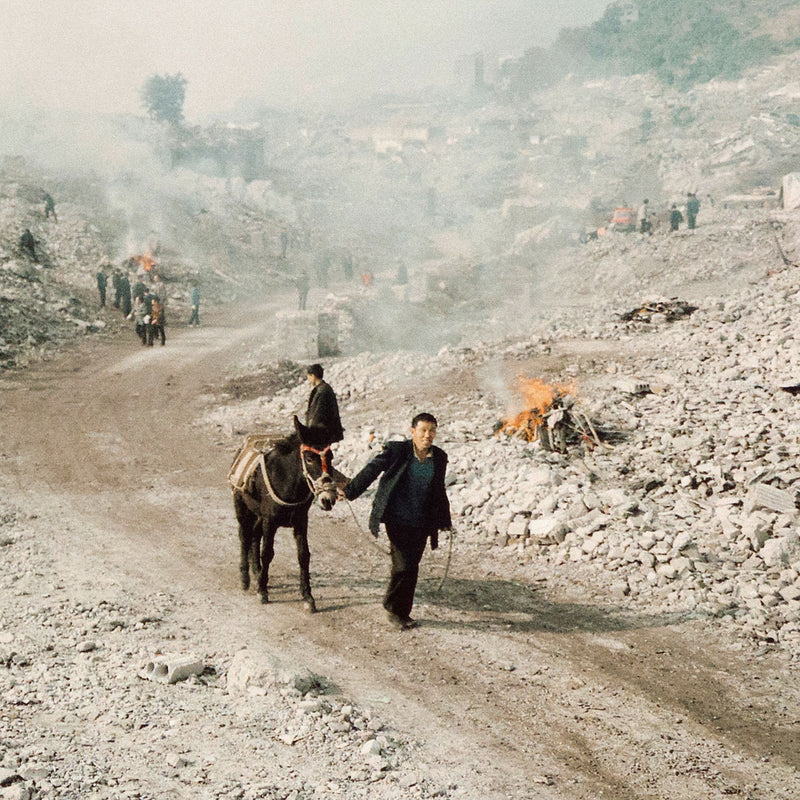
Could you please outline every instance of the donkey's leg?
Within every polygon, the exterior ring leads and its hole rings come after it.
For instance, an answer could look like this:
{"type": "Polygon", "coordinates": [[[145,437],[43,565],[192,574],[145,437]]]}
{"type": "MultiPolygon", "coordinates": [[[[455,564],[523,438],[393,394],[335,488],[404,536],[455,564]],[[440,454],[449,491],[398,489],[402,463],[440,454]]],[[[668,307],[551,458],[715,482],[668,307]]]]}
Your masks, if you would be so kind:
{"type": "Polygon", "coordinates": [[[310,580],[310,552],[308,542],[308,517],[306,512],[300,519],[296,520],[293,528],[297,551],[298,562],[300,569],[300,583],[301,593],[304,600],[306,609],[311,613],[316,612],[316,605],[311,591],[310,580]]]}
{"type": "Polygon", "coordinates": [[[237,519],[240,544],[240,561],[239,565],[242,590],[248,590],[250,585],[250,574],[249,569],[250,559],[253,543],[254,526],[256,522],[255,515],[248,509],[239,493],[234,491],[233,498],[235,514],[237,519]]]}
{"type": "Polygon", "coordinates": [[[271,562],[274,556],[274,542],[277,526],[274,521],[262,518],[261,523],[261,570],[258,581],[258,588],[262,604],[269,603],[268,585],[269,581],[269,570],[271,562]]]}
{"type": "Polygon", "coordinates": [[[263,519],[257,515],[254,519],[251,538],[249,555],[250,569],[258,585],[261,575],[262,570],[261,559],[261,543],[263,535],[263,519]]]}

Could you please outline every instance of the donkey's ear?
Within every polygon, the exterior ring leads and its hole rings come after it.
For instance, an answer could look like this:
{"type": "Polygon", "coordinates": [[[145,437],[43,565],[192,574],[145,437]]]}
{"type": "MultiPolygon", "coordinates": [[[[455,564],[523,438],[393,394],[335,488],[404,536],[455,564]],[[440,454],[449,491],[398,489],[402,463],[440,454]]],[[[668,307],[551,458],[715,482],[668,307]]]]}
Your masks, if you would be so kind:
{"type": "Polygon", "coordinates": [[[293,420],[296,432],[302,444],[321,449],[330,444],[330,440],[325,429],[318,426],[309,427],[301,423],[295,414],[293,420]]]}
{"type": "Polygon", "coordinates": [[[304,425],[300,421],[296,414],[293,417],[293,422],[295,430],[301,441],[301,442],[305,443],[307,438],[309,434],[309,429],[304,425]]]}

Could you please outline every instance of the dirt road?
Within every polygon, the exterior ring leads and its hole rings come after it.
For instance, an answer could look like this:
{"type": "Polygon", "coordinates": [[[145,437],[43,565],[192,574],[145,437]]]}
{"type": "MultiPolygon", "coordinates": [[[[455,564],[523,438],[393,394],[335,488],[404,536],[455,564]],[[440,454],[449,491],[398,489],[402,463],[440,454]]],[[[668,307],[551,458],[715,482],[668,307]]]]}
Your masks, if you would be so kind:
{"type": "MultiPolygon", "coordinates": [[[[502,553],[457,547],[448,582],[436,592],[444,555],[426,556],[416,615],[423,623],[417,631],[398,633],[387,626],[379,603],[389,564],[341,505],[328,516],[312,511],[312,577],[319,613],[308,617],[300,602],[291,535],[279,533],[270,606],[239,590],[235,528],[226,476],[237,438],[223,439],[195,424],[225,376],[232,373],[242,347],[271,335],[269,309],[252,307],[223,326],[208,313],[202,329],[170,329],[167,347],[140,348],[134,339],[87,340],[80,350],[0,380],[0,485],[5,501],[25,511],[36,540],[30,551],[31,569],[79,595],[106,581],[129,585],[156,605],[162,591],[181,598],[177,613],[188,638],[212,652],[232,653],[245,645],[323,674],[356,703],[378,708],[382,717],[420,746],[415,755],[417,773],[436,781],[447,795],[474,798],[588,798],[692,800],[732,796],[768,800],[800,797],[800,673],[779,654],[756,656],[704,619],[641,615],[598,600],[582,586],[569,597],[552,595],[545,580],[530,585],[502,553]]],[[[187,748],[205,734],[200,726],[184,732],[187,748]]],[[[126,738],[132,761],[137,758],[137,738],[126,738]]]]}

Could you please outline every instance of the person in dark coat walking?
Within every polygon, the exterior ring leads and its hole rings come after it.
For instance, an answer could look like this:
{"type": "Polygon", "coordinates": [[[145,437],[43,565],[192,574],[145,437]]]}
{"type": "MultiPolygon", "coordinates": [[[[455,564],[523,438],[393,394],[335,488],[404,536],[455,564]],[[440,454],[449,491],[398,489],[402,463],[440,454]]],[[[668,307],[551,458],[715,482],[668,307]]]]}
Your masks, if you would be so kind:
{"type": "Polygon", "coordinates": [[[122,273],[119,279],[120,292],[122,312],[126,318],[130,315],[132,308],[132,297],[130,281],[126,273],[122,273]]]}
{"type": "Polygon", "coordinates": [[[699,212],[700,202],[695,193],[687,193],[687,201],[686,205],[688,228],[693,230],[696,226],[696,219],[699,212]]]}
{"type": "Polygon", "coordinates": [[[438,531],[452,528],[450,509],[445,487],[447,454],[433,444],[437,429],[437,419],[430,413],[419,413],[411,421],[411,440],[387,442],[380,453],[374,457],[350,481],[339,487],[341,495],[350,501],[357,498],[382,474],[373,503],[369,521],[370,530],[377,538],[380,524],[384,524],[390,542],[391,572],[383,603],[390,622],[396,629],[405,630],[417,627],[416,621],[410,617],[418,578],[419,564],[429,538],[432,550],[438,548],[438,531]]]}
{"type": "Polygon", "coordinates": [[[677,207],[677,205],[673,203],[670,210],[670,231],[673,232],[678,230],[681,222],[683,222],[683,216],[680,211],[677,207]]]}
{"type": "Polygon", "coordinates": [[[96,275],[97,286],[100,302],[100,308],[105,307],[107,282],[108,280],[105,271],[101,268],[96,275]]]}
{"type": "Polygon", "coordinates": [[[143,301],[148,292],[146,286],[141,279],[137,276],[136,280],[132,288],[132,300],[136,300],[137,298],[143,301]]]}
{"type": "Polygon", "coordinates": [[[311,364],[307,370],[307,379],[312,387],[308,400],[305,426],[322,431],[329,444],[340,441],[344,438],[336,396],[330,385],[323,380],[324,370],[320,364],[311,364]]]}
{"type": "Polygon", "coordinates": [[[114,293],[114,297],[113,306],[118,309],[120,308],[122,299],[122,286],[121,282],[122,274],[121,270],[115,269],[112,274],[112,286],[114,293]]]}

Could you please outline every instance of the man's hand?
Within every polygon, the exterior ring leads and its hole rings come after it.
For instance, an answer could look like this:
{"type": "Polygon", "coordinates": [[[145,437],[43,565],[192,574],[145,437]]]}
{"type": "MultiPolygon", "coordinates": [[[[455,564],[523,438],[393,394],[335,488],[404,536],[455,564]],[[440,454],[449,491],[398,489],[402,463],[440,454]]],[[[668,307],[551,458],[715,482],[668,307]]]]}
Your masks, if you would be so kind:
{"type": "Polygon", "coordinates": [[[347,499],[344,490],[348,482],[337,482],[336,485],[337,493],[337,497],[339,500],[343,500],[347,499]]]}

